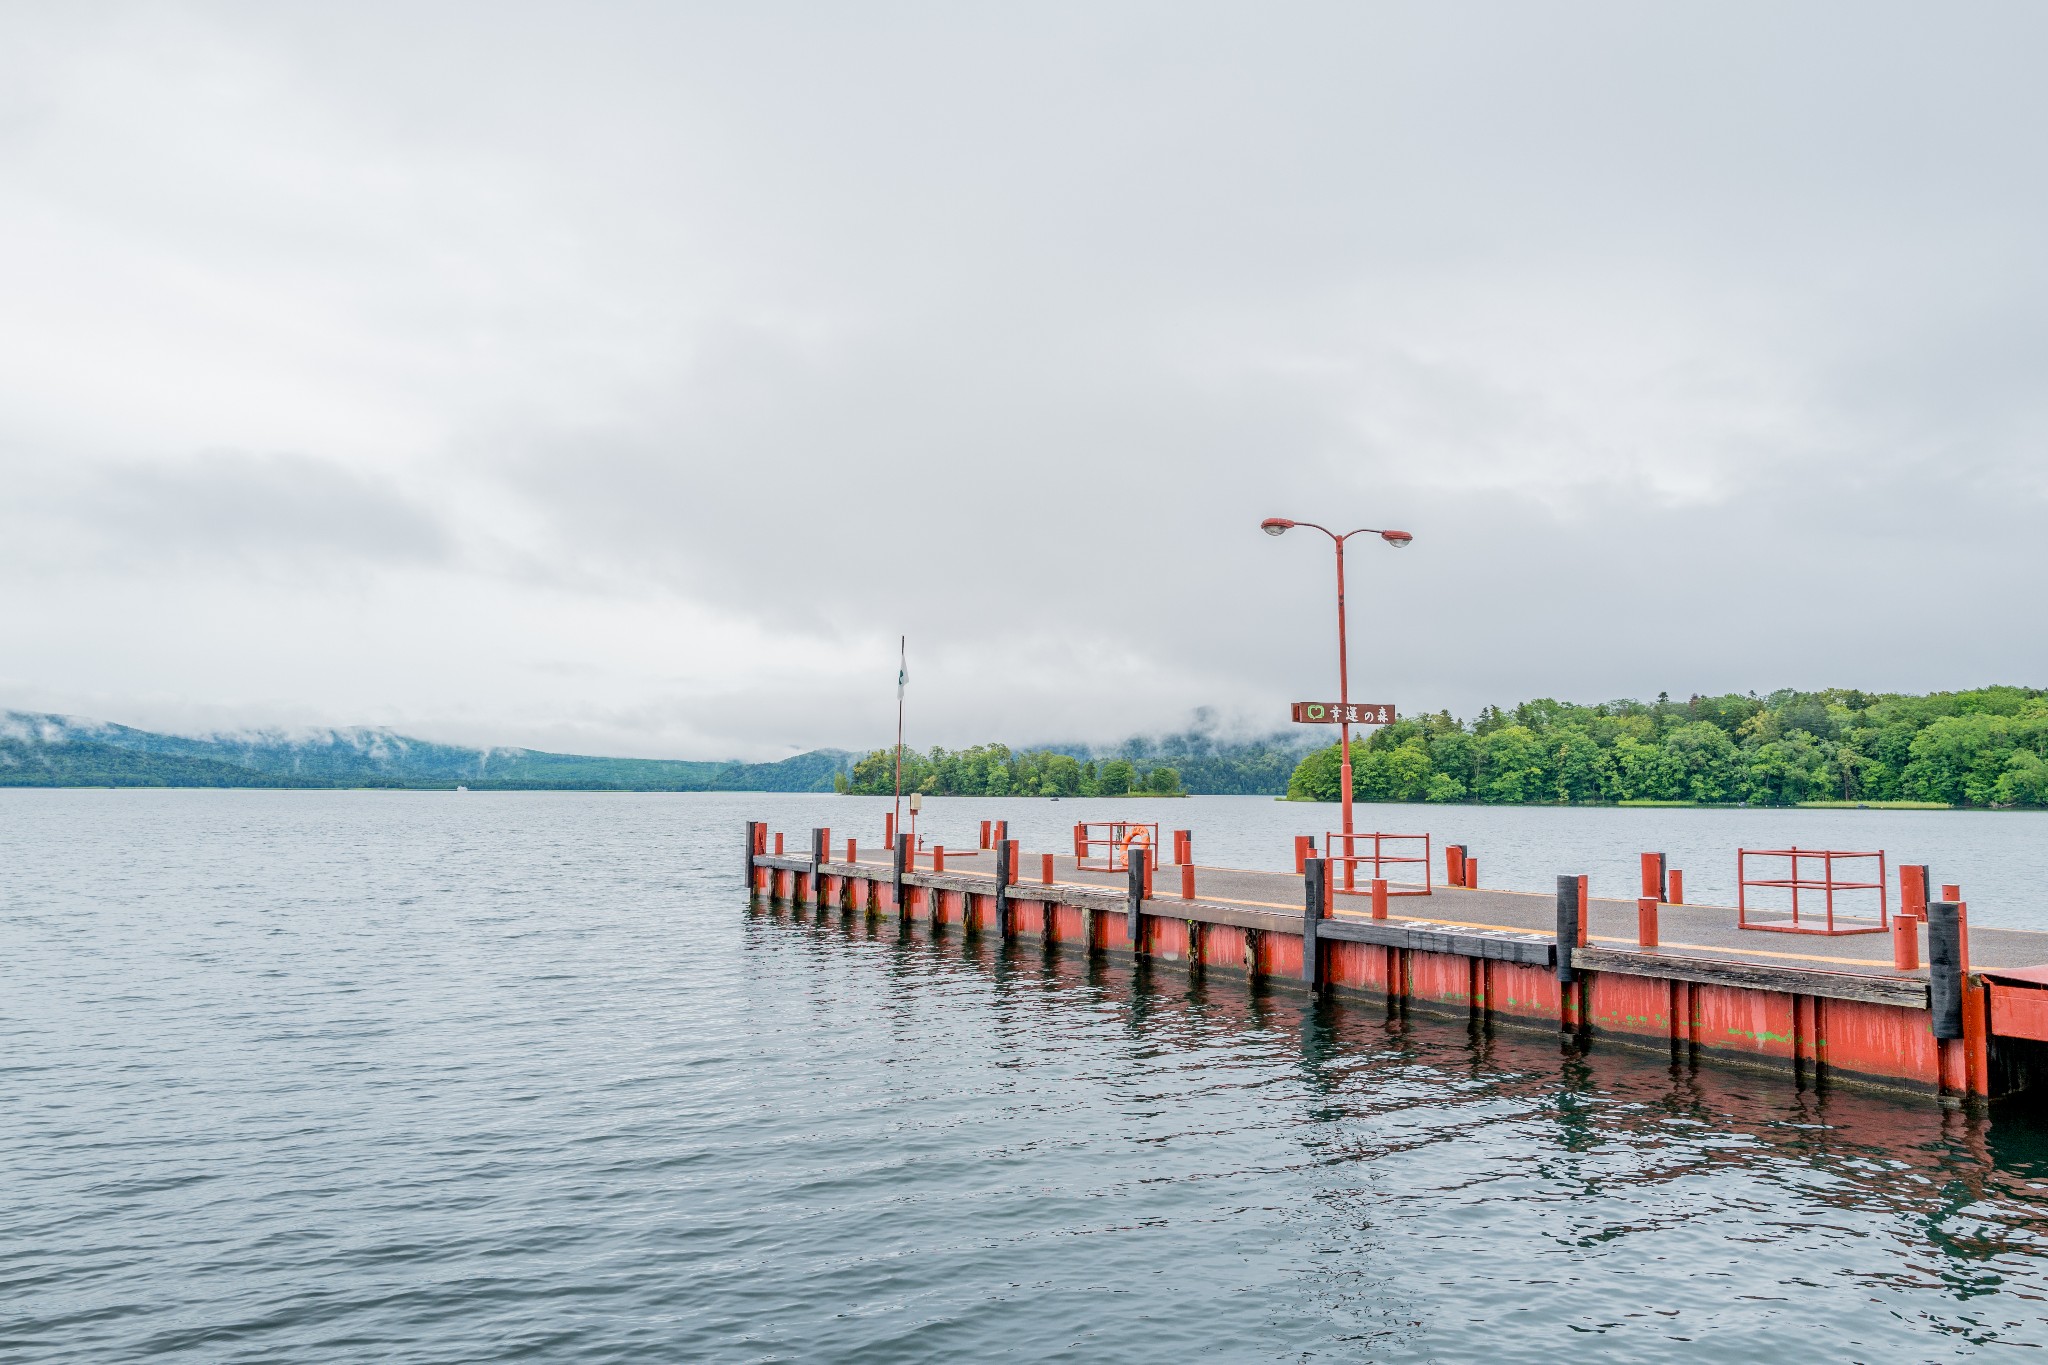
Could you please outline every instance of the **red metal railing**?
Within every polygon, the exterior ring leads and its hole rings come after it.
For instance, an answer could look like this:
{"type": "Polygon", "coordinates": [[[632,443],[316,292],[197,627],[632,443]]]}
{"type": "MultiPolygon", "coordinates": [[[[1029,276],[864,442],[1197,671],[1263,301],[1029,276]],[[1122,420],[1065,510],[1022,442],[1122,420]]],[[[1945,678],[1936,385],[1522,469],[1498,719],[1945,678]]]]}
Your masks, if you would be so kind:
{"type": "MultiPolygon", "coordinates": [[[[1884,852],[1801,849],[1796,847],[1774,850],[1738,849],[1738,922],[1739,928],[1824,935],[1841,935],[1888,932],[1890,926],[1884,852]],[[1748,894],[1752,888],[1768,888],[1789,891],[1789,921],[1754,923],[1748,894]],[[1878,912],[1875,924],[1862,916],[1849,916],[1846,923],[1838,923],[1836,893],[1874,891],[1878,894],[1878,912]],[[1751,877],[1746,864],[1750,858],[1786,860],[1786,876],[1751,877]],[[1837,875],[1837,864],[1876,861],[1876,880],[1848,880],[1837,875]],[[1821,927],[1814,927],[1812,910],[1808,908],[1802,921],[1801,892],[1806,893],[1809,908],[1816,892],[1822,899],[1821,927]]],[[[1759,907],[1765,914],[1786,914],[1786,906],[1759,907]]]]}
{"type": "Polygon", "coordinates": [[[1112,821],[1079,823],[1074,826],[1074,850],[1078,869],[1113,872],[1126,870],[1128,866],[1128,849],[1134,846],[1149,850],[1151,867],[1155,871],[1160,859],[1160,826],[1155,823],[1112,821]],[[1102,849],[1102,856],[1098,861],[1095,852],[1102,849]]]}
{"type": "Polygon", "coordinates": [[[1332,887],[1349,892],[1358,891],[1361,879],[1368,890],[1373,879],[1386,879],[1389,883],[1388,896],[1429,896],[1433,892],[1431,838],[1429,834],[1400,834],[1376,832],[1327,832],[1325,836],[1332,887]],[[1420,865],[1424,874],[1423,883],[1397,882],[1385,871],[1388,866],[1420,865]],[[1371,871],[1362,879],[1357,875],[1360,864],[1371,864],[1371,871]],[[1396,851],[1387,851],[1390,843],[1396,851]]]}

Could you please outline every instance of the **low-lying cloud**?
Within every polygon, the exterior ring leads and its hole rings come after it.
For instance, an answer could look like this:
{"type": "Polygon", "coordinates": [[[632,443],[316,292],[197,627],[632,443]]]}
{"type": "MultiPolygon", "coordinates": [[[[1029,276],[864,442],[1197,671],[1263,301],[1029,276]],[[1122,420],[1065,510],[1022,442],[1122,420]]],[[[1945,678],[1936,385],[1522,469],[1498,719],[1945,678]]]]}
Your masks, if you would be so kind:
{"type": "Polygon", "coordinates": [[[382,724],[458,741],[745,758],[891,737],[896,638],[911,636],[916,741],[1091,739],[1175,728],[1204,704],[1251,725],[1334,681],[1328,543],[1258,535],[1262,515],[1402,526],[1418,538],[1402,555],[1364,543],[1351,561],[1357,686],[1409,708],[1794,685],[1923,688],[2048,677],[2048,645],[2013,623],[2041,581],[2048,330],[2037,52],[2048,26],[2034,8],[1832,8],[1172,7],[785,16],[618,7],[287,10],[205,6],[12,14],[0,58],[0,361],[1,561],[11,575],[0,702],[156,724],[382,724]]]}

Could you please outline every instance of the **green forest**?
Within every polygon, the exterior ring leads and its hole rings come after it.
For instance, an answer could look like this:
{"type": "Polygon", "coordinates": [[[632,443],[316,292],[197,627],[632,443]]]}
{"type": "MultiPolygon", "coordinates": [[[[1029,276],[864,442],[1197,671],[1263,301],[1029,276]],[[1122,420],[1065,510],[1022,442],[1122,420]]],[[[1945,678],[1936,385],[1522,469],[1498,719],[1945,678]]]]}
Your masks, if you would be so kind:
{"type": "MultiPolygon", "coordinates": [[[[2048,695],[2037,689],[1999,686],[1918,696],[1839,690],[1722,696],[1581,706],[1543,698],[1506,710],[1488,707],[1469,725],[1444,713],[1406,719],[1376,730],[1353,753],[1355,798],[1364,800],[1555,804],[1649,801],[1783,806],[1806,802],[1928,802],[1977,807],[2048,806],[2048,695]]],[[[1287,783],[1291,799],[1334,800],[1339,796],[1340,766],[1337,745],[1304,757],[1287,783]]]]}
{"type": "MultiPolygon", "coordinates": [[[[1121,796],[1138,793],[1166,796],[1184,795],[1179,772],[1171,766],[1139,763],[1121,756],[1099,762],[1057,750],[1014,751],[1002,744],[986,744],[955,752],[936,747],[925,753],[907,749],[903,753],[902,790],[933,795],[999,796],[1121,796]]],[[[895,750],[875,750],[855,761],[850,774],[839,779],[839,790],[859,794],[889,794],[895,790],[895,750]]]]}
{"type": "MultiPolygon", "coordinates": [[[[1442,712],[1406,718],[1355,737],[1353,793],[1362,801],[1539,804],[1668,803],[1790,805],[1806,802],[1919,803],[1977,807],[2048,807],[2048,691],[1999,686],[1918,696],[1837,690],[1609,702],[1585,706],[1541,698],[1507,709],[1488,707],[1469,723],[1442,712]]],[[[1219,742],[1198,730],[1097,752],[1078,746],[1015,749],[994,742],[962,750],[904,751],[903,790],[943,796],[1117,796],[1127,794],[1283,794],[1298,800],[1337,800],[1340,769],[1338,747],[1306,748],[1302,730],[1238,742],[1219,742]]],[[[894,785],[894,750],[878,748],[855,761],[836,781],[838,790],[887,795],[894,785]]]]}

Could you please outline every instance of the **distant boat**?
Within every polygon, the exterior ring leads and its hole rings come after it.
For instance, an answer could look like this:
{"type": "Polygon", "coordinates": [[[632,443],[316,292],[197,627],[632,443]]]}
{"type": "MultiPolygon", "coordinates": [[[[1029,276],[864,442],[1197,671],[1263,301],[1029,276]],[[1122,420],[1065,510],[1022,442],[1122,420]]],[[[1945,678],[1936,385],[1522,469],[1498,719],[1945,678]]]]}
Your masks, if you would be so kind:
{"type": "Polygon", "coordinates": [[[469,791],[469,788],[465,785],[458,785],[455,790],[459,793],[465,793],[469,791]]]}

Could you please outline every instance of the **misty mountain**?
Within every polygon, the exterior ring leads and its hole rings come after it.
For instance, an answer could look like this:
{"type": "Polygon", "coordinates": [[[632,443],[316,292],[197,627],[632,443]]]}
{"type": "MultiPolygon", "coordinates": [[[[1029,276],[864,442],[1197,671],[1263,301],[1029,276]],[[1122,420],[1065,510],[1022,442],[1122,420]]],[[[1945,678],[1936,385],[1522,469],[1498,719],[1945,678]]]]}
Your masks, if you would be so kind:
{"type": "Polygon", "coordinates": [[[256,731],[197,737],[166,734],[66,715],[0,712],[0,786],[143,786],[322,788],[353,787],[685,791],[828,791],[850,756],[835,750],[816,750],[774,763],[638,759],[559,754],[518,748],[476,748],[435,743],[367,727],[300,732],[256,731]]]}

